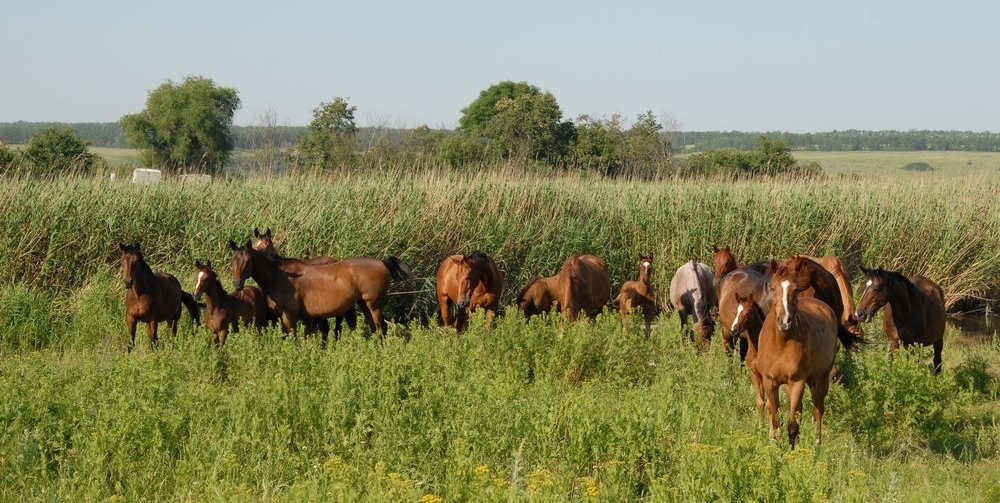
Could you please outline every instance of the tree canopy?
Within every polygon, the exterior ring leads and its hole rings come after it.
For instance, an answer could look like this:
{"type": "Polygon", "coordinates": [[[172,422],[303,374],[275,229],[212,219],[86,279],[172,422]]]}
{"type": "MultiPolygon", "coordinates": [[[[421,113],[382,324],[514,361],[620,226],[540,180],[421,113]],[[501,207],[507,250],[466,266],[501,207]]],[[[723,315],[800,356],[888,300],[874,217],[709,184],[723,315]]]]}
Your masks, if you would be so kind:
{"type": "Polygon", "coordinates": [[[298,164],[317,166],[327,169],[333,168],[339,162],[349,162],[356,152],[361,150],[357,135],[358,131],[354,115],[357,108],[349,104],[345,98],[337,97],[331,102],[322,102],[318,108],[313,110],[313,119],[308,127],[308,133],[298,139],[298,164]]]}
{"type": "Polygon", "coordinates": [[[148,94],[146,108],[141,113],[122,116],[120,124],[129,146],[140,150],[140,163],[149,166],[155,166],[178,172],[199,170],[213,174],[219,173],[234,149],[234,139],[230,130],[235,112],[241,104],[236,89],[216,86],[212,80],[202,77],[188,77],[181,83],[167,82],[148,94]]]}

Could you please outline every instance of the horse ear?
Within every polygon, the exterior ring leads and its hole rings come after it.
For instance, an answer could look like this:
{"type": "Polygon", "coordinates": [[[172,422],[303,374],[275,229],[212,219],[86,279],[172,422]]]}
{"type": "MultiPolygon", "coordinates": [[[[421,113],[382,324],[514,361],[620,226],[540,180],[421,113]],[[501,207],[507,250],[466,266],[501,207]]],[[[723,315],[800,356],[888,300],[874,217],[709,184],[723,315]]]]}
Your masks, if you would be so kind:
{"type": "Polygon", "coordinates": [[[124,252],[127,251],[128,247],[128,246],[123,243],[119,242],[120,251],[124,252]]]}
{"type": "Polygon", "coordinates": [[[713,252],[716,253],[720,252],[720,249],[715,245],[713,245],[712,248],[713,248],[713,252]]]}
{"type": "Polygon", "coordinates": [[[199,260],[196,259],[195,264],[196,268],[201,268],[202,266],[202,265],[199,260]]]}
{"type": "Polygon", "coordinates": [[[229,241],[229,246],[232,251],[234,251],[238,249],[238,247],[235,242],[231,239],[229,241]]]}
{"type": "Polygon", "coordinates": [[[250,249],[252,246],[252,240],[247,239],[245,246],[246,249],[250,249]]]}
{"type": "Polygon", "coordinates": [[[211,261],[209,260],[207,260],[205,266],[206,268],[211,269],[212,267],[211,261]]]}
{"type": "Polygon", "coordinates": [[[265,237],[270,238],[272,237],[272,232],[269,226],[266,230],[265,233],[265,237]]]}
{"type": "Polygon", "coordinates": [[[771,270],[772,274],[773,274],[778,271],[779,266],[778,262],[775,259],[771,258],[770,261],[769,266],[771,270]]]}
{"type": "Polygon", "coordinates": [[[261,237],[261,232],[260,234],[259,228],[255,227],[254,230],[254,234],[255,238],[257,238],[261,237]]]}

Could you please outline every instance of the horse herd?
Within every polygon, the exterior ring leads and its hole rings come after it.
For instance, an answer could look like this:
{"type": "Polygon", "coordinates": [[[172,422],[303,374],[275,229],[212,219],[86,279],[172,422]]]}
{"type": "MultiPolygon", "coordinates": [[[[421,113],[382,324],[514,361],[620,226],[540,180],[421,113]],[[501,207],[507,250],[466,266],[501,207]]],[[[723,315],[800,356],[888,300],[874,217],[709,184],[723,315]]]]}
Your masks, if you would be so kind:
{"type": "MultiPolygon", "coordinates": [[[[669,301],[692,341],[697,333],[702,349],[710,343],[718,319],[725,349],[738,350],[749,371],[761,423],[766,406],[772,439],[777,435],[778,388],[785,384],[789,402],[788,437],[793,449],[799,436],[797,418],[806,385],[811,390],[817,442],[819,446],[824,402],[834,371],[834,360],[841,345],[849,352],[865,342],[861,323],[871,321],[884,306],[883,327],[893,353],[900,345],[921,344],[934,346],[933,371],[940,372],[945,315],[943,293],[939,286],[923,276],[905,277],[900,272],[864,268],[863,294],[855,307],[852,283],[842,262],[836,256],[814,257],[799,255],[741,265],[728,247],[713,247],[713,267],[693,260],[678,267],[669,285],[669,301]]],[[[275,249],[270,228],[242,245],[229,241],[234,290],[227,293],[210,262],[197,261],[194,294],[186,293],[173,275],[153,272],[144,259],[139,244],[120,244],[129,335],[128,350],[133,348],[137,323],[145,322],[151,345],[158,345],[157,325],[165,320],[174,336],[184,306],[196,322],[201,318],[199,299],[204,299],[204,323],[214,332],[216,345],[224,346],[228,332],[244,325],[265,326],[278,323],[286,333],[294,333],[301,322],[306,333],[322,332],[324,342],[329,331],[328,318],[336,318],[335,337],[340,333],[344,321],[355,327],[355,306],[363,313],[368,329],[384,337],[388,326],[382,314],[391,283],[415,277],[409,267],[396,257],[335,259],[328,257],[298,259],[282,257],[275,249]],[[244,284],[251,277],[258,286],[244,284]]],[[[653,255],[638,255],[638,279],[624,282],[613,301],[607,263],[592,255],[573,255],[565,260],[558,275],[531,279],[515,298],[518,309],[528,317],[558,308],[564,321],[576,321],[581,313],[592,319],[610,302],[621,312],[623,330],[631,313],[641,312],[647,338],[661,307],[651,283],[653,255]]],[[[441,325],[466,330],[472,310],[485,309],[487,328],[500,310],[504,279],[492,257],[480,250],[467,255],[455,254],[444,259],[435,275],[441,325]]]]}

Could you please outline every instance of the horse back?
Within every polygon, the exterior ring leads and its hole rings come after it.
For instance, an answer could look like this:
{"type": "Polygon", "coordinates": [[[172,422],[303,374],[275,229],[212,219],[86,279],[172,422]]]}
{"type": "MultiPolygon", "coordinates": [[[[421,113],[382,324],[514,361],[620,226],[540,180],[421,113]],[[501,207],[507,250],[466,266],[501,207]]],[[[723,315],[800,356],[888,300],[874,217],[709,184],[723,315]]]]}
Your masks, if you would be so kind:
{"type": "MultiPolygon", "coordinates": [[[[686,263],[677,270],[671,281],[669,289],[670,300],[675,309],[692,313],[699,302],[703,302],[709,307],[716,306],[718,301],[714,279],[714,272],[705,264],[693,260],[686,263]]],[[[737,272],[733,271],[722,279],[728,284],[738,279],[734,278],[728,282],[725,279],[737,272]]],[[[719,283],[721,288],[724,283],[719,283]]]]}
{"type": "Polygon", "coordinates": [[[558,277],[558,299],[562,309],[580,309],[591,313],[599,310],[608,302],[610,295],[610,279],[606,263],[601,259],[592,255],[570,256],[564,263],[561,272],[558,277]]]}
{"type": "Polygon", "coordinates": [[[832,308],[821,300],[809,297],[798,297],[797,302],[798,309],[793,327],[788,333],[783,333],[778,330],[774,311],[769,312],[762,328],[757,350],[758,365],[773,378],[792,380],[804,380],[808,378],[828,378],[840,346],[837,335],[839,322],[832,308]]]}
{"type": "Polygon", "coordinates": [[[945,317],[946,317],[943,291],[937,283],[923,276],[912,276],[910,280],[923,297],[923,308],[924,330],[923,337],[917,341],[926,344],[931,344],[941,339],[945,328],[945,317]]]}

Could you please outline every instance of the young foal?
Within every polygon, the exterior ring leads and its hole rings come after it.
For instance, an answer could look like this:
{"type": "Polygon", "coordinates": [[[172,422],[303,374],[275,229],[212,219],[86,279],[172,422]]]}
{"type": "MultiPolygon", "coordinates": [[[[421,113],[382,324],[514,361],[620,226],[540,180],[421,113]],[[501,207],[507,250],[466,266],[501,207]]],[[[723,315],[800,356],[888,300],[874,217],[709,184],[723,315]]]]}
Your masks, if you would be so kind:
{"type": "Polygon", "coordinates": [[[229,331],[238,332],[241,324],[254,324],[258,330],[266,326],[271,318],[271,313],[265,293],[257,287],[246,286],[232,294],[226,292],[213,269],[210,261],[204,264],[196,260],[196,284],[193,292],[196,299],[206,298],[205,324],[215,333],[215,344],[219,347],[224,346],[229,331]]]}
{"type": "Polygon", "coordinates": [[[636,308],[641,309],[644,317],[645,334],[647,338],[651,335],[651,324],[659,311],[655,293],[651,286],[651,275],[653,260],[653,254],[647,256],[639,255],[639,281],[627,281],[622,285],[619,295],[613,300],[613,305],[621,311],[623,330],[627,327],[627,317],[636,308]]]}

